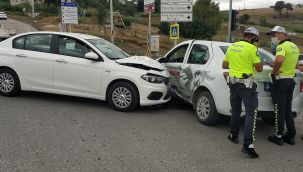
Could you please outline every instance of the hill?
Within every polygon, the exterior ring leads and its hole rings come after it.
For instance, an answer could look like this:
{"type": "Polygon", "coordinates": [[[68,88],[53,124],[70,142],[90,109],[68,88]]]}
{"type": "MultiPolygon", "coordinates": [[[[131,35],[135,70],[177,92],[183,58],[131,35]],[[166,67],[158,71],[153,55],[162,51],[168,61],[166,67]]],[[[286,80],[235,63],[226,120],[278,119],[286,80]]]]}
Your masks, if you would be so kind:
{"type": "MultiPolygon", "coordinates": [[[[265,8],[263,9],[252,9],[239,11],[238,17],[239,17],[247,13],[250,17],[248,24],[244,27],[254,26],[260,30],[260,38],[259,46],[269,49],[270,45],[270,37],[265,35],[265,32],[269,31],[274,25],[280,25],[285,27],[288,32],[295,33],[289,36],[298,45],[302,53],[303,51],[303,8],[296,8],[292,11],[289,11],[289,15],[285,16],[285,11],[283,11],[283,15],[279,16],[272,8],[265,8]],[[260,17],[266,18],[267,26],[261,26],[260,21],[260,17]]],[[[126,29],[120,27],[116,27],[115,40],[116,44],[130,54],[142,55],[146,54],[147,19],[147,15],[143,13],[138,13],[136,18],[132,18],[133,23],[131,27],[126,29]]],[[[79,21],[80,25],[73,25],[72,30],[74,32],[86,33],[96,35],[104,38],[110,40],[109,29],[109,25],[99,26],[97,22],[97,19],[94,15],[89,17],[80,17],[79,21]]],[[[58,25],[59,21],[58,17],[39,17],[35,19],[35,21],[27,17],[13,16],[14,18],[31,23],[40,30],[47,30],[58,31],[58,25]]],[[[165,35],[161,35],[160,40],[160,56],[164,55],[173,46],[173,42],[165,35]]],[[[221,29],[213,39],[217,41],[226,41],[227,25],[227,21],[222,25],[221,29]]],[[[152,21],[152,34],[159,34],[160,17],[159,14],[153,14],[152,21]]],[[[241,39],[239,26],[233,33],[234,41],[241,39]]],[[[178,42],[187,39],[185,38],[181,38],[178,42]]]]}

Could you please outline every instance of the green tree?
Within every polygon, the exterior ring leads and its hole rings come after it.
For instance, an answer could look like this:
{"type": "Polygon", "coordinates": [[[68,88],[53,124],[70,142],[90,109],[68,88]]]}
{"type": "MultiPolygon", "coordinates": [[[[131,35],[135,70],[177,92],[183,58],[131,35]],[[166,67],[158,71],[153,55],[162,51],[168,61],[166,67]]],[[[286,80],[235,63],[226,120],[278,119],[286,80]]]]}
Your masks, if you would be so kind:
{"type": "Polygon", "coordinates": [[[259,19],[260,25],[262,26],[266,26],[267,24],[267,18],[265,16],[261,16],[259,19]]]}
{"type": "Polygon", "coordinates": [[[288,15],[288,11],[292,11],[293,9],[293,5],[291,3],[287,3],[286,2],[285,7],[287,11],[286,10],[286,15],[288,15]]]}
{"type": "Polygon", "coordinates": [[[102,24],[100,25],[104,24],[106,16],[108,15],[108,9],[104,3],[103,2],[99,2],[97,9],[97,13],[99,24],[102,24]]]}
{"type": "Polygon", "coordinates": [[[183,23],[180,24],[180,32],[182,36],[189,38],[200,39],[204,39],[211,40],[212,38],[217,32],[220,28],[223,21],[219,10],[219,4],[211,1],[212,0],[198,0],[195,4],[193,8],[193,22],[183,23]]]}
{"type": "Polygon", "coordinates": [[[137,11],[139,12],[143,12],[144,10],[144,0],[138,0],[137,3],[137,11]]]}
{"type": "Polygon", "coordinates": [[[285,6],[285,2],[283,1],[278,1],[275,3],[274,10],[279,13],[280,17],[282,15],[282,11],[285,6]]]}
{"type": "Polygon", "coordinates": [[[250,17],[249,14],[245,14],[241,16],[240,15],[239,22],[242,24],[246,24],[248,21],[250,17]]]}

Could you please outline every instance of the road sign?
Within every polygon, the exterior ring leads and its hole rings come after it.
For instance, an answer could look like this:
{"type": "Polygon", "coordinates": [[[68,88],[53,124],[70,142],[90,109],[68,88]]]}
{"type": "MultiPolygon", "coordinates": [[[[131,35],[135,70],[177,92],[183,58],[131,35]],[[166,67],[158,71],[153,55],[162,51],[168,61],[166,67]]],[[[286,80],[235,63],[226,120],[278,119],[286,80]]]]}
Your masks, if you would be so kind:
{"type": "Polygon", "coordinates": [[[161,0],[161,22],[192,22],[192,16],[193,0],[161,0]]]}
{"type": "Polygon", "coordinates": [[[165,12],[173,13],[188,12],[192,12],[192,4],[162,4],[161,7],[161,13],[167,13],[165,12]]]}
{"type": "Polygon", "coordinates": [[[156,3],[155,2],[155,0],[144,0],[144,6],[147,5],[156,3]]]}
{"type": "Polygon", "coordinates": [[[164,22],[192,22],[192,13],[161,13],[161,21],[164,22]]]}
{"type": "Polygon", "coordinates": [[[170,27],[170,39],[179,39],[179,24],[171,24],[170,27]]]}
{"type": "Polygon", "coordinates": [[[77,4],[72,2],[62,2],[61,5],[62,21],[62,23],[67,24],[78,24],[78,17],[77,4]]]}
{"type": "Polygon", "coordinates": [[[155,8],[154,4],[148,4],[150,5],[145,5],[144,8],[144,12],[148,13],[151,12],[155,12],[155,8]]]}

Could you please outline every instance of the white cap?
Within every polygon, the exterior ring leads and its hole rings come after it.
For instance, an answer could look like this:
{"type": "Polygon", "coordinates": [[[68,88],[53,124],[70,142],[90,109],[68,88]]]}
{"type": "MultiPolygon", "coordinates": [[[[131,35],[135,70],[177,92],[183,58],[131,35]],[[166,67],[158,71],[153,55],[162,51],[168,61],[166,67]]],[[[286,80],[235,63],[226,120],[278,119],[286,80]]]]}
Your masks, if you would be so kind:
{"type": "Polygon", "coordinates": [[[272,30],[266,33],[267,35],[271,35],[276,32],[283,33],[287,34],[287,33],[284,27],[279,26],[275,26],[272,30]]]}
{"type": "Polygon", "coordinates": [[[258,29],[257,29],[253,27],[251,27],[247,28],[244,32],[244,33],[248,33],[253,34],[259,37],[259,33],[258,29]]]}

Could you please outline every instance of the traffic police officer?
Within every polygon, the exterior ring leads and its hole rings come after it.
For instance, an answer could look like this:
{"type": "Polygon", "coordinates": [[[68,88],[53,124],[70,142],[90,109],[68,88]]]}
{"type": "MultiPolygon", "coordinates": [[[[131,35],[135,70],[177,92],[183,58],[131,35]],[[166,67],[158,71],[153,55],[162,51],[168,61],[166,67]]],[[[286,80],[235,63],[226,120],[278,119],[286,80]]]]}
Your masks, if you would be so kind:
{"type": "Polygon", "coordinates": [[[238,42],[233,43],[228,49],[222,65],[224,69],[229,69],[229,73],[228,84],[230,88],[230,100],[232,111],[232,115],[230,124],[231,126],[230,134],[228,138],[231,142],[237,144],[238,142],[239,129],[240,121],[240,117],[242,109],[242,100],[245,107],[246,117],[245,121],[244,136],[244,143],[241,152],[248,154],[251,158],[258,158],[259,155],[255,152],[253,144],[255,140],[254,135],[255,134],[258,100],[256,88],[257,86],[253,79],[254,73],[254,69],[258,72],[262,72],[263,68],[263,64],[261,62],[257,52],[257,47],[253,43],[258,41],[259,32],[255,27],[250,27],[244,31],[244,39],[238,42]]]}
{"type": "Polygon", "coordinates": [[[275,60],[273,65],[273,69],[271,75],[273,83],[272,86],[272,100],[274,105],[275,117],[275,135],[268,137],[269,141],[282,146],[284,142],[293,145],[295,144],[295,139],[296,131],[294,122],[294,118],[292,112],[292,101],[293,91],[295,86],[295,82],[293,78],[295,74],[295,69],[298,65],[299,51],[298,47],[289,39],[288,39],[286,31],[283,27],[279,26],[275,26],[271,31],[266,34],[271,35],[279,40],[279,43],[276,49],[275,60]],[[284,127],[284,123],[286,120],[287,132],[283,137],[284,127]]]}

